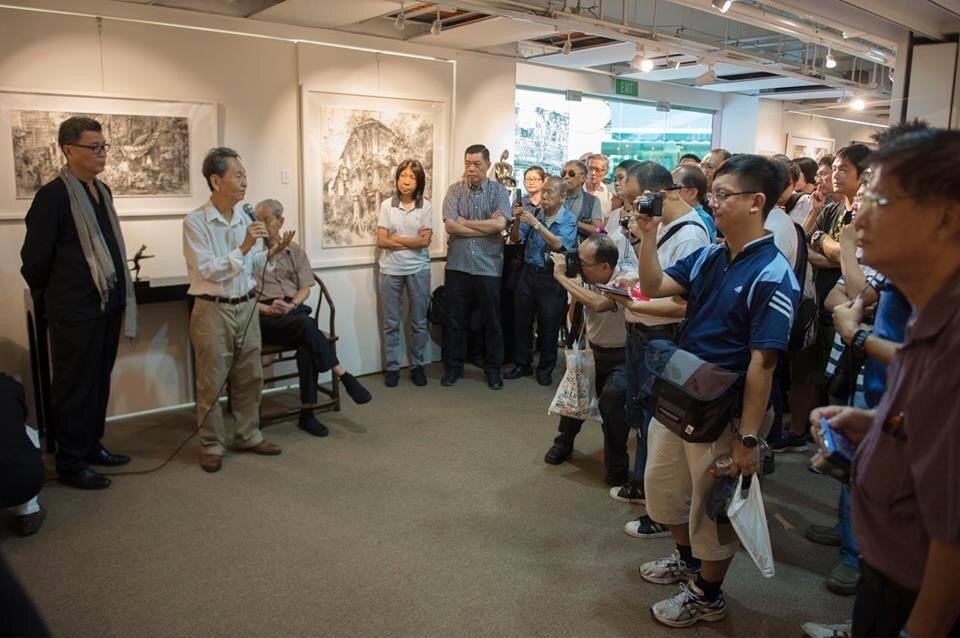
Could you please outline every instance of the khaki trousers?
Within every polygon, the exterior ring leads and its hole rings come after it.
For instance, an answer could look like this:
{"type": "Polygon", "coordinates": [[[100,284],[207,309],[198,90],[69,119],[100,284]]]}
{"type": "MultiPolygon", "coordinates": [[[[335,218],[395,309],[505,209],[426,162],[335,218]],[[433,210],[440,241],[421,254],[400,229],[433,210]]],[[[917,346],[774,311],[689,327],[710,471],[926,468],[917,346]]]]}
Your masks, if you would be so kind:
{"type": "Polygon", "coordinates": [[[237,448],[253,447],[263,440],[259,422],[259,408],[263,383],[263,375],[260,356],[261,346],[260,324],[256,315],[247,323],[251,315],[257,313],[255,300],[251,300],[235,305],[213,302],[197,298],[190,319],[190,335],[196,358],[197,417],[199,425],[209,409],[209,414],[199,433],[204,454],[223,455],[226,444],[226,433],[222,411],[217,399],[218,391],[232,365],[229,381],[230,401],[234,426],[232,445],[237,448]],[[234,352],[239,352],[234,366],[234,352]]]}

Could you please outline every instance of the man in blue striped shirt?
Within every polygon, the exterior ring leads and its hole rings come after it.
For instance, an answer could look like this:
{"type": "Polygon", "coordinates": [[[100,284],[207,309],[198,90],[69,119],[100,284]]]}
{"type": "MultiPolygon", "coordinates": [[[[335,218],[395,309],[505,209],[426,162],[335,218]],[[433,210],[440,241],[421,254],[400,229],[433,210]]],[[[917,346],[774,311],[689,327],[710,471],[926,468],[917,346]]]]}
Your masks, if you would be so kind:
{"type": "Polygon", "coordinates": [[[485,370],[490,389],[502,389],[501,369],[504,357],[504,344],[500,314],[500,293],[504,246],[501,235],[512,215],[508,191],[501,185],[485,177],[490,169],[489,149],[482,145],[471,145],[465,151],[463,180],[450,186],[443,202],[444,227],[449,236],[445,280],[449,311],[449,318],[445,336],[444,374],[440,383],[452,387],[463,373],[464,355],[464,334],[469,322],[472,299],[479,305],[484,330],[485,370]]]}

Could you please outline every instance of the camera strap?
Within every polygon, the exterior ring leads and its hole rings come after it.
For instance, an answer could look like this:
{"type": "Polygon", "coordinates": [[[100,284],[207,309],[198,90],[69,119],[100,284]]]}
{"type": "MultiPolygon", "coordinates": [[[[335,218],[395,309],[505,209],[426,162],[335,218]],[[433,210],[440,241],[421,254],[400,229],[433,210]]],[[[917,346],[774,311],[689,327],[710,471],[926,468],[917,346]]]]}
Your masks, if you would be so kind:
{"type": "Polygon", "coordinates": [[[709,242],[709,235],[704,227],[701,223],[694,221],[685,221],[670,228],[667,232],[661,239],[657,241],[657,249],[661,248],[666,242],[684,227],[692,225],[701,228],[707,236],[709,242]]]}

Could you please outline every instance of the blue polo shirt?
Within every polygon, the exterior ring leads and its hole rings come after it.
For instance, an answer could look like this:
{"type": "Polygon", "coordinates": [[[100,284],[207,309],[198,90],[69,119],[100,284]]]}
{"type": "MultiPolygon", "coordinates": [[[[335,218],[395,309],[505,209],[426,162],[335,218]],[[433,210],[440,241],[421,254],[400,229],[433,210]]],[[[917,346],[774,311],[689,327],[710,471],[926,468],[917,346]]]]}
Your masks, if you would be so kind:
{"type": "MultiPolygon", "coordinates": [[[[873,336],[900,343],[905,340],[905,329],[913,310],[909,302],[902,293],[887,280],[878,287],[879,297],[873,327],[873,336]]],[[[863,387],[867,406],[872,408],[878,405],[886,388],[886,366],[870,357],[866,357],[863,369],[863,387]]]]}
{"type": "MultiPolygon", "coordinates": [[[[537,209],[537,219],[554,235],[562,242],[565,250],[572,250],[576,248],[577,228],[577,217],[564,206],[561,206],[550,225],[545,224],[545,217],[541,209],[537,209]]],[[[544,253],[551,251],[542,237],[538,232],[533,231],[532,227],[526,224],[521,224],[520,231],[520,240],[525,242],[524,259],[525,263],[542,268],[545,264],[544,253]]]]}
{"type": "Polygon", "coordinates": [[[790,265],[774,244],[773,236],[769,234],[747,244],[731,263],[726,244],[715,244],[698,250],[663,271],[688,291],[684,296],[689,302],[686,327],[679,346],[709,362],[728,370],[746,374],[753,349],[787,350],[791,327],[800,296],[800,288],[790,265]]]}

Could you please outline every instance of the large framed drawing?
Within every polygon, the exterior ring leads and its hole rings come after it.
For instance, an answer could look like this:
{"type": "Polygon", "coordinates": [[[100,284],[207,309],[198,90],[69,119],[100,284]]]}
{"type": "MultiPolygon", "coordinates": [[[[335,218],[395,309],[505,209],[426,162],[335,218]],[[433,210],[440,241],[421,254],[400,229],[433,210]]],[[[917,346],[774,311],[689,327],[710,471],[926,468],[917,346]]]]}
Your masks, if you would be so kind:
{"type": "Polygon", "coordinates": [[[381,202],[393,196],[395,169],[406,158],[418,159],[424,166],[426,174],[425,197],[432,201],[434,212],[434,239],[430,255],[442,254],[442,233],[439,228],[442,199],[446,183],[448,106],[445,100],[433,100],[387,95],[358,95],[331,93],[302,86],[303,181],[304,195],[303,243],[315,268],[372,263],[376,258],[376,229],[381,202]]]}
{"type": "Polygon", "coordinates": [[[55,177],[64,160],[57,144],[57,133],[60,122],[73,115],[88,115],[100,121],[107,142],[111,144],[106,167],[100,178],[112,188],[120,216],[167,215],[184,215],[209,197],[209,191],[201,172],[201,157],[218,141],[218,115],[216,104],[184,101],[170,101],[113,96],[75,95],[0,89],[0,217],[23,217],[37,189],[55,177]]]}
{"type": "Polygon", "coordinates": [[[835,139],[796,135],[788,133],[786,141],[785,154],[792,158],[809,157],[818,160],[822,157],[833,153],[835,145],[835,139]]]}

